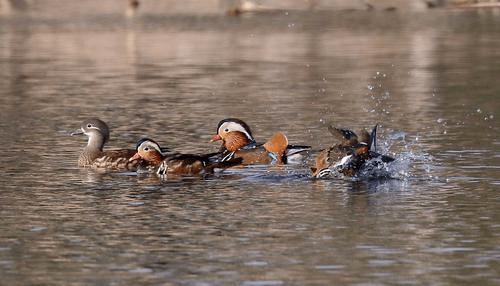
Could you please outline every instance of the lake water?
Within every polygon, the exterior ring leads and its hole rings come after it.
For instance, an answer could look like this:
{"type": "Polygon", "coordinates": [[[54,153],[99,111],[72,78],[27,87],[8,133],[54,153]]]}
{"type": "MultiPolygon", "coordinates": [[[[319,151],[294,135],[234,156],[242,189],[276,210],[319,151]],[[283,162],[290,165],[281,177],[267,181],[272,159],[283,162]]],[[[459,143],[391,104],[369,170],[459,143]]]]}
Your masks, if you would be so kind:
{"type": "Polygon", "coordinates": [[[495,10],[435,10],[419,13],[348,10],[323,12],[281,11],[239,16],[144,13],[131,18],[119,13],[79,14],[75,11],[57,18],[46,16],[45,12],[0,17],[0,267],[3,285],[393,285],[498,285],[500,281],[500,80],[500,19],[495,10]],[[257,140],[265,141],[278,131],[284,131],[291,143],[312,145],[316,151],[335,143],[326,128],[331,124],[358,130],[379,124],[379,150],[398,159],[392,180],[311,179],[308,164],[276,167],[255,166],[231,170],[207,178],[165,181],[128,174],[100,174],[77,168],[77,158],[87,139],[68,136],[86,117],[99,117],[110,125],[111,139],[106,148],[133,148],[138,138],[146,135],[179,152],[215,152],[220,145],[209,142],[221,118],[237,117],[249,123],[257,140]]]}

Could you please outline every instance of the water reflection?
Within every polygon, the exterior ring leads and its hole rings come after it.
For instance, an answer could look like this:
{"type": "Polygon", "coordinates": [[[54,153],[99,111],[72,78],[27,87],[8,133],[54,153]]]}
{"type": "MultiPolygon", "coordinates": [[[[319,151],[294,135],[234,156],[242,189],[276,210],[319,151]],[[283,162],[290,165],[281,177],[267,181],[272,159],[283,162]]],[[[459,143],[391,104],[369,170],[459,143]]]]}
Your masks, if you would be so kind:
{"type": "Polygon", "coordinates": [[[492,14],[438,11],[423,15],[358,11],[266,13],[241,17],[205,16],[171,16],[142,12],[128,19],[103,4],[103,15],[48,20],[44,11],[14,18],[1,18],[0,35],[0,155],[2,194],[0,245],[0,272],[7,284],[161,284],[228,284],[261,285],[295,283],[326,284],[401,284],[414,280],[425,284],[497,283],[499,222],[496,200],[499,161],[497,84],[499,55],[497,20],[492,14]],[[108,148],[130,148],[143,136],[157,137],[160,144],[182,152],[211,152],[220,146],[208,143],[222,117],[239,116],[250,125],[258,141],[264,141],[277,131],[284,131],[292,143],[313,145],[317,150],[333,143],[326,127],[329,123],[358,130],[380,124],[380,149],[400,159],[402,178],[387,180],[312,180],[308,166],[256,167],[231,170],[207,178],[162,181],[155,177],[130,174],[101,174],[76,168],[76,160],[86,141],[67,136],[87,116],[99,116],[111,126],[111,139],[108,148]]]}

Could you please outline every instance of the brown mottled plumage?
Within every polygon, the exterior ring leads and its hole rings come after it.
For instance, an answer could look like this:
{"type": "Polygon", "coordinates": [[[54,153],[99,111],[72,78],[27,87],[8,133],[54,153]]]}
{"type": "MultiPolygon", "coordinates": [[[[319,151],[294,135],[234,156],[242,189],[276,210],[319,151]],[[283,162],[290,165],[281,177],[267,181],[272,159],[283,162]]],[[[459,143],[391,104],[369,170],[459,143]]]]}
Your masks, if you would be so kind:
{"type": "Polygon", "coordinates": [[[109,130],[106,124],[102,121],[96,118],[91,118],[83,121],[80,128],[71,134],[72,135],[84,134],[88,136],[88,144],[82,151],[79,156],[78,165],[81,167],[87,167],[105,170],[120,171],[135,171],[142,160],[129,160],[135,154],[135,150],[123,150],[103,151],[103,147],[109,139],[109,130]]]}
{"type": "Polygon", "coordinates": [[[332,170],[343,174],[347,176],[355,176],[363,167],[368,160],[375,158],[380,158],[384,162],[390,162],[394,160],[393,158],[380,154],[376,152],[376,132],[377,126],[374,127],[371,134],[364,130],[360,131],[359,136],[350,130],[344,129],[340,129],[329,126],[329,130],[332,134],[339,142],[328,148],[320,151],[315,160],[316,164],[311,170],[314,177],[320,177],[325,173],[330,173],[332,170]]]}
{"type": "Polygon", "coordinates": [[[144,138],[138,141],[136,154],[129,160],[143,159],[146,166],[145,170],[160,175],[165,175],[169,174],[178,175],[203,175],[213,173],[214,168],[225,168],[233,166],[240,163],[242,160],[233,160],[225,162],[216,162],[211,159],[216,157],[217,153],[204,155],[182,154],[170,154],[166,155],[162,153],[160,146],[153,140],[146,138],[144,138]]]}

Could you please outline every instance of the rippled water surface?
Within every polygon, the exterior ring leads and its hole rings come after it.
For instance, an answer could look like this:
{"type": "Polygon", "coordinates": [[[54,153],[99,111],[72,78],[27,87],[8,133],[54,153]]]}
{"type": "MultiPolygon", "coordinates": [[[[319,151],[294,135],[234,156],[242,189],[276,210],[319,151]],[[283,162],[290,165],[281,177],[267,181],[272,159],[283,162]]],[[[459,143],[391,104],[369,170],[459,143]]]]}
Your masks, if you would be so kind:
{"type": "Polygon", "coordinates": [[[495,285],[500,283],[500,147],[498,118],[500,109],[500,20],[494,11],[457,11],[439,10],[420,13],[369,11],[309,12],[281,11],[232,17],[218,15],[198,16],[143,13],[130,18],[118,13],[103,13],[91,16],[74,12],[53,18],[44,11],[0,17],[0,216],[0,274],[5,285],[451,285],[495,285]],[[179,152],[215,152],[220,145],[209,142],[221,118],[238,116],[251,126],[257,141],[265,141],[278,131],[284,131],[291,143],[312,145],[316,151],[332,144],[333,138],[326,129],[329,124],[356,129],[379,125],[379,149],[399,160],[392,180],[311,179],[308,164],[289,166],[257,166],[227,171],[205,179],[192,178],[164,181],[132,174],[101,174],[77,168],[76,160],[87,139],[68,135],[88,116],[100,117],[111,127],[111,140],[106,148],[133,148],[137,139],[146,135],[179,152]]]}

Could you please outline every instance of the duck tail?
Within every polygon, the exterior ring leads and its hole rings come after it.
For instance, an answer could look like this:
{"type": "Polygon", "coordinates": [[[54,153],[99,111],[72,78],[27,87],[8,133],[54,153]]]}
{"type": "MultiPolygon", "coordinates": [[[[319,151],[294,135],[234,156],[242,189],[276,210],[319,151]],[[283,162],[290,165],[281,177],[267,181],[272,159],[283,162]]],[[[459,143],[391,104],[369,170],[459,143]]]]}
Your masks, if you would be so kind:
{"type": "Polygon", "coordinates": [[[369,150],[373,152],[377,152],[377,138],[376,140],[377,134],[377,129],[378,125],[375,125],[375,126],[372,130],[370,134],[368,142],[368,146],[369,150]]]}

